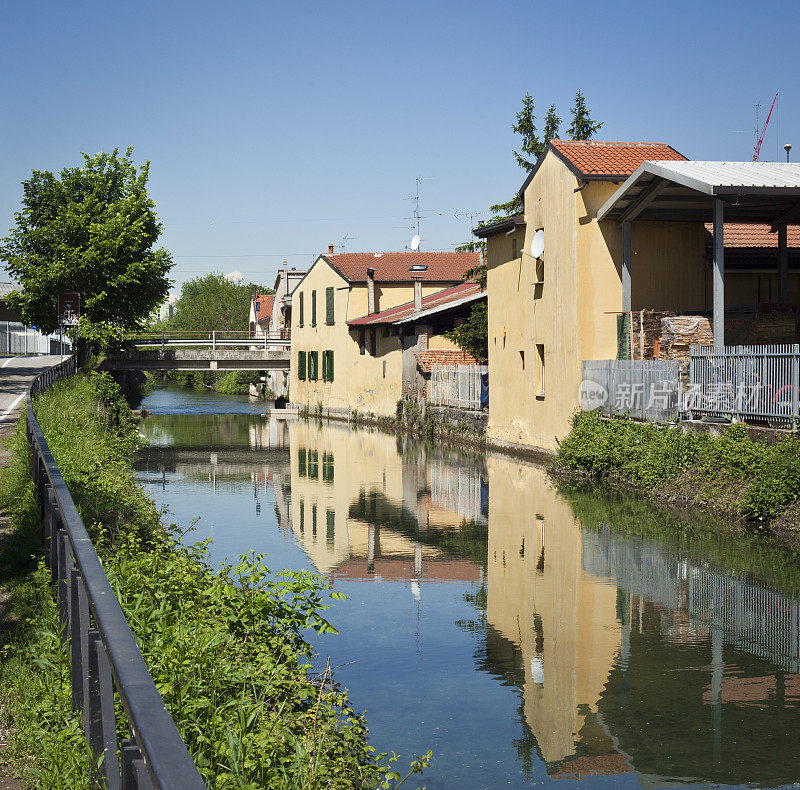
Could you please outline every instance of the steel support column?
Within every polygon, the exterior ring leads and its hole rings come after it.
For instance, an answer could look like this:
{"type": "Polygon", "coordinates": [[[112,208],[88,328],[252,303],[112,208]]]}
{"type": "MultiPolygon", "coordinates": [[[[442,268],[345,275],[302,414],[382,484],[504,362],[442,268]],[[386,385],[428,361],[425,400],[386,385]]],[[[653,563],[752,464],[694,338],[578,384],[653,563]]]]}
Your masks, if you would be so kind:
{"type": "Polygon", "coordinates": [[[785,304],[788,300],[788,256],[787,233],[787,224],[781,224],[778,229],[778,249],[779,253],[778,272],[778,301],[785,304]]]}
{"type": "Polygon", "coordinates": [[[713,325],[714,347],[720,350],[724,348],[724,322],[725,308],[724,285],[724,205],[721,199],[714,199],[713,226],[713,325]]]}
{"type": "Polygon", "coordinates": [[[630,220],[622,223],[622,245],[623,249],[622,262],[622,312],[631,312],[631,310],[631,225],[630,220]]]}

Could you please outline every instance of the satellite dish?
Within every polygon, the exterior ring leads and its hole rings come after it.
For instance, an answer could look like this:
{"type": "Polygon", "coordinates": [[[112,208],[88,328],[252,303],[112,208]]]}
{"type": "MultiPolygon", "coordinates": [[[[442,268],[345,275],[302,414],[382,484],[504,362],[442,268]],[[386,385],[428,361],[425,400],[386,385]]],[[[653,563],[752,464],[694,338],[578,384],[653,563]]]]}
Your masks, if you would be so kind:
{"type": "Polygon", "coordinates": [[[534,235],[531,244],[531,254],[533,257],[538,259],[542,256],[544,249],[544,233],[543,229],[538,229],[534,235]]]}
{"type": "Polygon", "coordinates": [[[417,251],[419,248],[421,240],[419,235],[415,234],[412,239],[410,245],[410,249],[413,251],[417,251]]]}

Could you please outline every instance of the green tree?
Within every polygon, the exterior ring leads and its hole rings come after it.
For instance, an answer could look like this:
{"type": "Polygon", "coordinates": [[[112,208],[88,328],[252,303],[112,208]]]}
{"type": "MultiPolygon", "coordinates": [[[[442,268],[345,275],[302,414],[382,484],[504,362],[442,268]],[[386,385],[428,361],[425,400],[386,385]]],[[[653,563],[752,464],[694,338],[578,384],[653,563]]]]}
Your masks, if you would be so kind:
{"type": "Polygon", "coordinates": [[[238,283],[228,279],[221,271],[194,278],[185,282],[175,306],[174,317],[165,323],[165,328],[175,331],[247,331],[249,327],[249,316],[251,300],[254,292],[263,293],[272,293],[269,289],[250,283],[238,283]]]}
{"type": "Polygon", "coordinates": [[[466,319],[452,330],[445,333],[446,337],[480,361],[486,361],[488,357],[488,335],[487,331],[488,319],[487,302],[481,302],[474,305],[466,319]]]}
{"type": "Polygon", "coordinates": [[[571,109],[572,117],[572,122],[567,133],[570,140],[590,140],[599,129],[603,126],[603,122],[594,122],[587,107],[584,95],[579,89],[575,96],[574,103],[571,109]]]}
{"type": "Polygon", "coordinates": [[[546,115],[543,133],[543,137],[542,154],[550,141],[558,138],[559,131],[562,120],[557,114],[555,103],[552,103],[546,115]]]}
{"type": "Polygon", "coordinates": [[[82,335],[138,327],[165,298],[170,284],[167,275],[173,264],[169,251],[154,246],[164,228],[155,214],[155,204],[147,192],[149,161],[137,168],[132,161],[133,148],[128,148],[123,156],[115,148],[111,154],[84,155],[83,166],[65,168],[57,175],[47,171],[33,171],[31,178],[23,182],[22,210],[15,214],[16,225],[0,243],[0,257],[10,275],[20,283],[21,289],[8,297],[8,303],[28,323],[48,334],[56,330],[58,294],[65,292],[80,292],[82,321],[86,326],[82,335]]]}

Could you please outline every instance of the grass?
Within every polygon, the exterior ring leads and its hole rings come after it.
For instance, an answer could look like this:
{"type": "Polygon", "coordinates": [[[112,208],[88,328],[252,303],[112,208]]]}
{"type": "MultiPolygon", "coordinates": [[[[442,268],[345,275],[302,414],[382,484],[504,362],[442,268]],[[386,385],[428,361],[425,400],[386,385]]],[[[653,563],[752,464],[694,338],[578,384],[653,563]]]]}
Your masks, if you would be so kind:
{"type": "Polygon", "coordinates": [[[787,538],[800,527],[796,519],[791,517],[800,501],[800,438],[786,438],[771,445],[750,439],[743,425],[731,425],[719,437],[682,431],[680,427],[664,427],[623,418],[604,420],[595,412],[576,414],[571,431],[559,448],[557,464],[560,468],[589,477],[621,484],[659,500],[682,506],[698,506],[739,522],[773,528],[780,524],[787,538]]]}
{"type": "MultiPolygon", "coordinates": [[[[138,443],[134,421],[115,384],[106,376],[95,374],[62,381],[36,401],[37,417],[95,545],[157,686],[209,788],[357,788],[398,786],[404,781],[393,769],[396,756],[377,755],[369,744],[366,725],[327,671],[318,676],[312,669],[313,650],[305,637],[307,629],[332,630],[322,613],[337,597],[318,576],[307,572],[270,571],[259,556],[251,555],[218,570],[208,561],[207,544],[185,545],[179,532],[163,527],[160,511],[135,482],[129,460],[138,443]]],[[[58,639],[57,621],[47,575],[41,564],[40,529],[28,471],[29,454],[21,425],[12,439],[13,462],[0,476],[0,502],[11,512],[14,534],[3,553],[14,608],[21,620],[10,633],[0,674],[6,708],[14,730],[13,757],[33,787],[87,787],[85,745],[77,722],[70,710],[68,663],[58,639]],[[10,561],[13,546],[18,561],[10,561]]],[[[421,772],[430,757],[413,761],[410,774],[421,772]]]]}

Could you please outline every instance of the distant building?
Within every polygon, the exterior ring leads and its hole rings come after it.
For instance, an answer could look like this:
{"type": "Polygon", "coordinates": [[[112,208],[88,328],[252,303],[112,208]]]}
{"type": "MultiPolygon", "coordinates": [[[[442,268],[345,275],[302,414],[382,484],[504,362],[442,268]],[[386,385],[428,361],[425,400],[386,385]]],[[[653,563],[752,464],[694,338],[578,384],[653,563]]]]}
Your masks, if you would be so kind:
{"type": "Polygon", "coordinates": [[[249,330],[251,338],[259,339],[263,339],[265,335],[269,336],[273,315],[274,296],[271,294],[261,294],[255,293],[251,299],[249,319],[249,330]]]}
{"type": "Polygon", "coordinates": [[[436,293],[464,282],[464,272],[479,263],[478,253],[441,252],[346,253],[334,254],[330,248],[328,254],[319,256],[291,296],[291,337],[292,357],[291,402],[314,409],[321,405],[327,411],[345,414],[351,409],[383,416],[392,416],[402,395],[404,362],[403,352],[419,342],[417,335],[397,322],[379,320],[375,325],[349,324],[356,319],[369,317],[402,306],[419,304],[436,293]]]}

